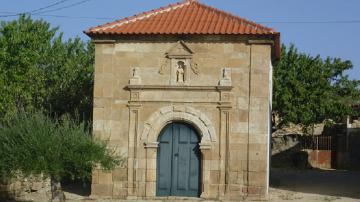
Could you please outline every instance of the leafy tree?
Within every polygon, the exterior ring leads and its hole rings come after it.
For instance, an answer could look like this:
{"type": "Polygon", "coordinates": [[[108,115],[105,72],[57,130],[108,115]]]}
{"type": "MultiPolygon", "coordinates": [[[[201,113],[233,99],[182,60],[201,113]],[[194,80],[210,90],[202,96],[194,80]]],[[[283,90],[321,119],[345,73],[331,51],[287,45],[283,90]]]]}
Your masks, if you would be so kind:
{"type": "Polygon", "coordinates": [[[23,16],[16,20],[9,22],[1,22],[0,28],[0,120],[15,115],[18,109],[32,110],[36,109],[50,113],[60,115],[67,113],[74,115],[77,113],[81,114],[86,120],[90,119],[91,106],[92,102],[94,50],[92,43],[83,43],[79,38],[71,39],[64,41],[61,33],[58,33],[58,28],[51,28],[49,23],[42,20],[32,20],[30,16],[23,16]]]}
{"type": "Polygon", "coordinates": [[[303,53],[299,53],[297,49],[292,45],[287,49],[283,44],[281,59],[275,64],[274,71],[274,84],[273,107],[274,111],[280,118],[279,126],[290,123],[303,124],[305,128],[314,124],[319,123],[327,119],[338,121],[342,119],[347,115],[351,114],[351,103],[357,98],[359,98],[359,80],[350,80],[343,72],[352,68],[352,64],[349,60],[344,61],[338,58],[330,58],[322,59],[319,55],[315,57],[303,53]]]}
{"type": "Polygon", "coordinates": [[[40,107],[45,93],[44,82],[45,77],[38,66],[45,63],[45,58],[41,56],[50,48],[50,41],[56,31],[55,29],[50,29],[48,24],[40,21],[34,22],[29,18],[21,16],[18,21],[14,21],[6,23],[2,21],[0,29],[0,65],[1,79],[0,100],[0,112],[2,116],[4,116],[15,113],[18,108],[25,107],[31,109],[40,107]]]}
{"type": "Polygon", "coordinates": [[[74,117],[78,112],[82,115],[81,119],[90,120],[92,108],[93,79],[94,47],[90,42],[86,43],[82,42],[80,38],[70,39],[66,42],[62,42],[61,35],[53,42],[53,46],[50,52],[51,62],[45,70],[46,80],[46,87],[47,93],[46,100],[43,104],[43,107],[49,112],[55,113],[58,115],[69,113],[74,117]]]}
{"type": "Polygon", "coordinates": [[[78,122],[73,120],[68,117],[56,121],[41,113],[28,113],[22,112],[0,125],[0,178],[5,179],[16,176],[20,172],[25,176],[42,173],[51,178],[53,198],[61,198],[62,194],[60,187],[60,180],[69,177],[73,179],[78,178],[83,179],[91,177],[91,170],[96,166],[100,165],[103,169],[108,170],[121,163],[122,159],[112,151],[108,150],[105,142],[92,139],[89,129],[86,128],[84,122],[78,122]]]}

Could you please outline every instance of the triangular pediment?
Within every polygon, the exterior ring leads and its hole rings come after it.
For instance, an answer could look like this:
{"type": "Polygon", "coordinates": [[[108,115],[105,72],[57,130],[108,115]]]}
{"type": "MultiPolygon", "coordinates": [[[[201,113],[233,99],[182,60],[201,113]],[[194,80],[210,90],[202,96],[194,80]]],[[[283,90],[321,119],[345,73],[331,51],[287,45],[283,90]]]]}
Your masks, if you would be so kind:
{"type": "Polygon", "coordinates": [[[169,58],[174,57],[191,57],[193,53],[189,47],[182,41],[178,41],[177,44],[168,51],[167,50],[166,54],[169,58]]]}

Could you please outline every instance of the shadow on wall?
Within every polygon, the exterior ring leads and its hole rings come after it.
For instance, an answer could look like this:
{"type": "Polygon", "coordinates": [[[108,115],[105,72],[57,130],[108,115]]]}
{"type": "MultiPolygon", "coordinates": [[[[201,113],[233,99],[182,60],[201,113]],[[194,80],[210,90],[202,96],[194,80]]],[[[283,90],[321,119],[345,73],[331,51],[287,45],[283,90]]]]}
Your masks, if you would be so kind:
{"type": "MultiPolygon", "coordinates": [[[[14,181],[8,182],[0,180],[0,202],[15,202],[39,201],[43,201],[48,199],[51,195],[50,189],[50,185],[47,180],[41,181],[34,181],[33,178],[20,178],[21,180],[14,181]]],[[[63,191],[77,195],[82,196],[89,196],[91,191],[91,185],[90,181],[74,180],[63,180],[61,183],[63,191]]]]}
{"type": "Polygon", "coordinates": [[[85,181],[81,180],[74,180],[66,179],[68,180],[63,180],[61,183],[63,191],[71,193],[82,196],[90,196],[91,192],[91,182],[86,180],[85,181]]]}
{"type": "Polygon", "coordinates": [[[316,168],[324,168],[328,169],[332,168],[336,168],[336,138],[329,136],[320,135],[314,136],[302,135],[294,134],[290,134],[272,138],[272,166],[280,168],[286,168],[290,167],[303,169],[315,167],[316,168]]]}
{"type": "Polygon", "coordinates": [[[50,195],[50,182],[49,178],[44,178],[42,175],[38,176],[34,176],[34,175],[26,177],[26,178],[20,175],[16,177],[11,179],[5,180],[0,180],[0,200],[1,202],[10,201],[25,201],[27,200],[23,199],[25,195],[36,193],[34,194],[38,195],[43,195],[46,199],[46,197],[49,192],[50,195]]]}
{"type": "Polygon", "coordinates": [[[271,145],[272,149],[272,156],[271,161],[272,167],[279,168],[297,168],[301,169],[312,168],[311,164],[309,162],[309,156],[308,152],[304,151],[301,136],[297,134],[289,134],[283,136],[277,137],[273,137],[271,145]]]}
{"type": "Polygon", "coordinates": [[[308,160],[309,156],[307,152],[306,151],[302,151],[302,148],[300,143],[296,143],[295,145],[290,148],[287,149],[272,155],[272,157],[271,161],[272,167],[279,168],[292,168],[305,169],[312,168],[308,160]]]}
{"type": "Polygon", "coordinates": [[[0,201],[16,201],[16,193],[13,192],[9,190],[8,185],[6,183],[2,182],[0,184],[0,201]]]}
{"type": "Polygon", "coordinates": [[[346,135],[342,135],[338,137],[339,141],[338,147],[339,147],[337,155],[338,161],[338,166],[345,169],[358,170],[360,170],[360,128],[349,128],[347,133],[346,135]]]}

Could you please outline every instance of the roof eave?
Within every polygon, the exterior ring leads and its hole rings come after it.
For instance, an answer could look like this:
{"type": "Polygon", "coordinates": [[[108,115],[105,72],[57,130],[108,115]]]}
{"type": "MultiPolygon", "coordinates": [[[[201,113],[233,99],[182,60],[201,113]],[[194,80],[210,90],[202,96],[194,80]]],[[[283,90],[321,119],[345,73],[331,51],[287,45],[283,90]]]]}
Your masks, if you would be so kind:
{"type": "Polygon", "coordinates": [[[274,60],[276,61],[280,59],[281,55],[281,45],[280,36],[280,32],[276,32],[274,35],[274,60]]]}
{"type": "MultiPolygon", "coordinates": [[[[256,34],[219,34],[221,35],[228,36],[232,35],[245,36],[272,36],[273,44],[272,43],[273,48],[272,55],[272,60],[279,60],[281,55],[281,51],[280,34],[279,32],[273,32],[275,33],[268,34],[264,34],[260,35],[256,34]]],[[[139,35],[137,36],[144,35],[148,35],[146,36],[152,35],[156,36],[157,35],[179,36],[188,35],[188,36],[195,35],[215,35],[213,34],[122,34],[106,33],[102,32],[102,33],[91,31],[93,30],[87,30],[83,32],[92,39],[98,37],[109,37],[120,36],[124,36],[139,35]]]]}

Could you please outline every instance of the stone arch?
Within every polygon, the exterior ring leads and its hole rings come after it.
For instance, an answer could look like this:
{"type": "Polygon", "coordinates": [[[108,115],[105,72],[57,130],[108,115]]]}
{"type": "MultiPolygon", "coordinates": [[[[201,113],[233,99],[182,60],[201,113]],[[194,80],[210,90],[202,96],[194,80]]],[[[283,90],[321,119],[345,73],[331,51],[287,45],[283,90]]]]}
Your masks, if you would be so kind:
{"type": "Polygon", "coordinates": [[[168,106],[160,109],[152,114],[146,122],[145,122],[143,131],[140,138],[146,144],[144,145],[157,143],[158,136],[163,128],[168,124],[174,121],[181,121],[189,124],[193,126],[198,132],[201,138],[200,145],[205,147],[210,146],[212,142],[216,142],[216,135],[214,126],[208,117],[202,112],[191,107],[185,106],[168,106]]]}

